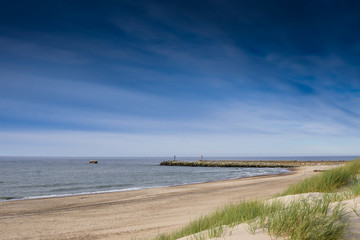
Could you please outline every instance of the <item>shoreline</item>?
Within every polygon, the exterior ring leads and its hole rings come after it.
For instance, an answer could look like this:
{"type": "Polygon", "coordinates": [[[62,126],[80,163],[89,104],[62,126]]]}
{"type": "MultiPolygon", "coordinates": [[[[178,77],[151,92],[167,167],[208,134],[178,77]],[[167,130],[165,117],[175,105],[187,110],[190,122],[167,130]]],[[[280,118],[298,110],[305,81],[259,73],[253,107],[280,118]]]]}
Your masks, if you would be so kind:
{"type": "Polygon", "coordinates": [[[131,191],[48,198],[34,199],[24,199],[20,201],[0,201],[0,233],[4,239],[111,239],[131,239],[135,237],[153,237],[162,232],[167,232],[183,226],[192,220],[210,212],[223,205],[242,200],[248,199],[269,197],[284,190],[289,185],[309,176],[317,174],[312,170],[319,169],[329,169],[325,166],[317,166],[313,167],[300,167],[288,173],[273,175],[266,175],[204,183],[197,183],[177,186],[131,191]]]}

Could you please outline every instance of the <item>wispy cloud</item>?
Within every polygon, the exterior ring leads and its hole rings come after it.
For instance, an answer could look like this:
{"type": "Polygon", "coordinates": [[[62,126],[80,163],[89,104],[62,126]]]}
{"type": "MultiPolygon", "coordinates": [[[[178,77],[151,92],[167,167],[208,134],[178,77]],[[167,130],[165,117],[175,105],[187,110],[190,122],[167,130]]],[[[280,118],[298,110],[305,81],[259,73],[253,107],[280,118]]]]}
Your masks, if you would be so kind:
{"type": "Polygon", "coordinates": [[[263,135],[238,136],[223,134],[219,134],[210,136],[201,134],[158,134],[154,135],[138,134],[126,134],[95,132],[73,131],[24,131],[18,132],[14,131],[6,132],[0,131],[0,144],[3,146],[2,155],[13,155],[15,151],[17,155],[58,156],[170,156],[175,154],[185,156],[198,156],[202,154],[209,156],[277,156],[282,155],[287,156],[326,155],[354,155],[358,154],[355,147],[359,145],[359,138],[348,137],[338,138],[328,137],[324,138],[320,137],[316,137],[309,139],[300,134],[275,136],[263,135]]]}
{"type": "Polygon", "coordinates": [[[15,128],[13,121],[20,123],[17,128],[46,129],[82,129],[86,131],[93,129],[100,131],[124,133],[145,133],[149,134],[164,133],[191,133],[214,134],[225,133],[229,134],[256,135],[260,134],[279,135],[287,133],[317,135],[336,135],[341,136],[349,134],[357,137],[356,127],[359,122],[358,114],[327,102],[327,98],[321,99],[316,95],[311,97],[303,96],[279,95],[253,90],[251,94],[246,94],[246,100],[238,99],[219,100],[211,99],[189,99],[183,102],[183,98],[155,95],[118,88],[114,88],[104,85],[79,82],[71,82],[55,80],[35,80],[21,82],[21,86],[15,80],[3,85],[9,93],[2,94],[0,107],[3,118],[3,129],[8,127],[15,128]]]}

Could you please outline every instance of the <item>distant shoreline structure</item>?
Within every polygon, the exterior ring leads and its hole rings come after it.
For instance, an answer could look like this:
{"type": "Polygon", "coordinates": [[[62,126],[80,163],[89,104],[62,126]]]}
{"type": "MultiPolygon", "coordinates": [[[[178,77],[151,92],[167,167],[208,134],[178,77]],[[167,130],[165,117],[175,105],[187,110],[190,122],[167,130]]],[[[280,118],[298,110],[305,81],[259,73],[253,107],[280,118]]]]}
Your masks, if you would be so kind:
{"type": "Polygon", "coordinates": [[[335,161],[296,161],[298,160],[290,161],[264,161],[260,160],[252,161],[225,160],[213,161],[209,160],[187,161],[179,161],[167,160],[169,161],[164,161],[159,164],[165,166],[174,166],[197,167],[236,167],[259,168],[291,168],[303,166],[330,165],[337,165],[342,164],[349,161],[345,160],[335,161]]]}

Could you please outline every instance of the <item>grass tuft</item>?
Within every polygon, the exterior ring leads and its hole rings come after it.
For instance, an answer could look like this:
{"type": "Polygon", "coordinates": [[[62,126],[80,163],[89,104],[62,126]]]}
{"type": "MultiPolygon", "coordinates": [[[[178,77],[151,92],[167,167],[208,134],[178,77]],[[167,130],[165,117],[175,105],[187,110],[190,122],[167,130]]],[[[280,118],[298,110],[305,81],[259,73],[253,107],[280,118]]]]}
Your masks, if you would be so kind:
{"type": "Polygon", "coordinates": [[[198,233],[206,230],[210,230],[209,235],[211,235],[216,231],[220,232],[216,235],[222,235],[223,226],[233,226],[250,220],[260,215],[262,215],[265,210],[263,201],[257,200],[253,200],[251,201],[241,201],[240,203],[228,205],[221,208],[209,215],[200,217],[199,219],[192,221],[180,230],[167,234],[163,234],[159,235],[154,239],[159,240],[173,240],[196,233],[198,233]]]}
{"type": "Polygon", "coordinates": [[[282,237],[285,239],[309,239],[326,240],[339,239],[344,232],[347,226],[346,214],[340,203],[333,208],[331,214],[329,214],[329,210],[330,201],[328,200],[319,199],[314,201],[298,200],[293,201],[289,204],[278,204],[277,210],[260,217],[258,227],[266,229],[270,235],[276,238],[282,237]]]}
{"type": "MultiPolygon", "coordinates": [[[[314,192],[321,192],[328,193],[333,192],[342,187],[349,185],[355,181],[360,170],[360,158],[347,164],[342,167],[335,168],[318,175],[313,176],[291,186],[280,195],[290,195],[303,193],[314,192]]],[[[359,188],[359,194],[360,192],[360,186],[359,188]]]]}

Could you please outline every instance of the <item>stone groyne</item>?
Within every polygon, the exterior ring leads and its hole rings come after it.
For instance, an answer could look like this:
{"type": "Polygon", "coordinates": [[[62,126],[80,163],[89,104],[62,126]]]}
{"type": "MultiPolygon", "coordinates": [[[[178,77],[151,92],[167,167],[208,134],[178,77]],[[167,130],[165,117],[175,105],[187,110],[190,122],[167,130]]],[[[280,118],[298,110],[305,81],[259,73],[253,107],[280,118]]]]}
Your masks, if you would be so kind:
{"type": "Polygon", "coordinates": [[[291,168],[309,165],[311,166],[318,165],[337,165],[345,163],[347,161],[234,161],[236,160],[231,161],[227,161],[223,160],[219,161],[204,160],[192,161],[184,161],[170,160],[168,161],[164,161],[160,163],[160,165],[167,166],[176,166],[199,167],[231,167],[266,168],[291,168]]]}

